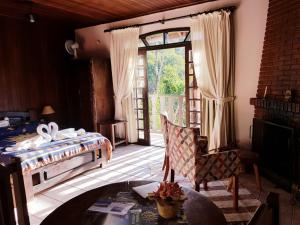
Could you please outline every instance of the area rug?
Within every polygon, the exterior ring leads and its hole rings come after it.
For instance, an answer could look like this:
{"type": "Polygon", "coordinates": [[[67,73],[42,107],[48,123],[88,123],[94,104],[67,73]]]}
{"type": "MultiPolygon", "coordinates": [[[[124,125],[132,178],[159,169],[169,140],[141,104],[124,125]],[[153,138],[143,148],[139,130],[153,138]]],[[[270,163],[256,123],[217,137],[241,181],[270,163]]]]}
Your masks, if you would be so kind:
{"type": "Polygon", "coordinates": [[[207,197],[215,203],[222,211],[229,225],[246,225],[250,220],[253,216],[257,208],[260,206],[261,202],[256,198],[254,194],[240,184],[239,193],[239,209],[237,212],[233,207],[233,199],[232,194],[226,190],[226,183],[221,181],[217,181],[213,182],[208,182],[208,190],[206,191],[201,188],[200,193],[207,197]]]}

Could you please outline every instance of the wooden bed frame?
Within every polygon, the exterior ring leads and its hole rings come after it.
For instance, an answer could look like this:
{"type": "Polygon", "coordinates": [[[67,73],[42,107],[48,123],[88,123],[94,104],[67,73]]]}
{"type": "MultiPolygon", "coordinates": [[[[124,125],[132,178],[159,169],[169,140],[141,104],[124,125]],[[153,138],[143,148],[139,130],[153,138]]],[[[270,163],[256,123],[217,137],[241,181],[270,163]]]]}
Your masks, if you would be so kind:
{"type": "MultiPolygon", "coordinates": [[[[47,189],[55,185],[73,177],[93,168],[99,167],[103,167],[105,163],[103,159],[106,154],[106,149],[103,147],[99,149],[94,149],[89,151],[85,151],[63,160],[57,161],[39,168],[32,170],[28,172],[22,172],[26,196],[27,202],[34,197],[34,195],[47,189]]],[[[30,121],[30,116],[29,112],[0,112],[0,117],[20,117],[24,118],[24,121],[30,121]]],[[[0,162],[1,160],[1,154],[0,156],[0,162]]],[[[21,168],[21,166],[18,167],[21,168]]]]}
{"type": "Polygon", "coordinates": [[[23,177],[26,195],[28,201],[34,197],[34,195],[47,189],[53,186],[69,179],[86,171],[97,167],[101,167],[102,165],[101,149],[94,150],[88,151],[78,154],[77,154],[72,157],[59,161],[52,163],[29,172],[23,172],[23,177]]]}

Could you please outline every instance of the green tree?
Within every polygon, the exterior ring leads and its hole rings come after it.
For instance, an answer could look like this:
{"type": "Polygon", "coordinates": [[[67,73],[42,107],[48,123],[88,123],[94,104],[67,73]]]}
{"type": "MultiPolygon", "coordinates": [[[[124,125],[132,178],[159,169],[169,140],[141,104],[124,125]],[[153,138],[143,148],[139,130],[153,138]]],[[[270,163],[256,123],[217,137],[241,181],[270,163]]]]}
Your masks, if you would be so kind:
{"type": "Polygon", "coordinates": [[[184,81],[180,75],[179,76],[178,72],[175,67],[174,67],[170,65],[166,65],[163,72],[163,77],[162,75],[161,81],[159,85],[159,92],[160,94],[171,95],[182,95],[184,92],[184,81]]]}
{"type": "Polygon", "coordinates": [[[148,78],[148,88],[150,94],[156,94],[159,92],[162,94],[183,94],[184,86],[184,75],[185,65],[184,48],[173,48],[169,49],[157,50],[147,52],[148,78]]]}

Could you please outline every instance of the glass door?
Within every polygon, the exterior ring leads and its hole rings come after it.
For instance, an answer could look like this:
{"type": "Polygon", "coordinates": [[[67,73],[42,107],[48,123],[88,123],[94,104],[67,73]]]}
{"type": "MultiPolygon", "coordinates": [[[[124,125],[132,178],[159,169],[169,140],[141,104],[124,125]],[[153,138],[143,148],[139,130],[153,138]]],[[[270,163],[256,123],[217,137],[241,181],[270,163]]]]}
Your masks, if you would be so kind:
{"type": "Polygon", "coordinates": [[[192,51],[190,46],[187,46],[186,49],[186,102],[186,106],[187,126],[190,127],[197,127],[201,128],[201,94],[199,89],[197,85],[196,77],[194,72],[194,68],[192,55],[192,51]]]}
{"type": "Polygon", "coordinates": [[[135,75],[134,86],[135,112],[137,121],[138,139],[138,144],[146,145],[150,145],[150,135],[149,124],[148,101],[148,90],[147,73],[147,69],[146,50],[139,50],[139,51],[136,74],[135,75]]]}

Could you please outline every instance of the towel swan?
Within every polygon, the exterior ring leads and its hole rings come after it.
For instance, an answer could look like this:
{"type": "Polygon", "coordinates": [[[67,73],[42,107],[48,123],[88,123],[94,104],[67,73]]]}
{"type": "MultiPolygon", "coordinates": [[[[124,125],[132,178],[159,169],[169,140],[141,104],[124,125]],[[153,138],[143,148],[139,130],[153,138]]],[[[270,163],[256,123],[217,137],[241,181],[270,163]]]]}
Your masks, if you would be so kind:
{"type": "Polygon", "coordinates": [[[37,133],[39,134],[35,136],[26,140],[16,143],[15,146],[6,148],[6,151],[10,151],[25,150],[31,148],[36,148],[43,144],[45,144],[51,142],[52,138],[50,134],[50,130],[48,126],[44,124],[40,124],[37,128],[37,133]]]}
{"type": "Polygon", "coordinates": [[[84,129],[80,129],[76,131],[75,132],[75,128],[71,128],[60,130],[59,131],[58,125],[54,122],[50,122],[48,125],[52,139],[53,140],[58,141],[56,140],[61,140],[71,138],[77,137],[77,136],[85,134],[85,130],[84,129]]]}
{"type": "Polygon", "coordinates": [[[16,143],[15,146],[6,148],[6,151],[12,151],[25,150],[31,148],[36,148],[43,144],[45,144],[51,142],[52,140],[56,141],[71,138],[78,137],[76,136],[85,134],[85,130],[83,129],[76,130],[73,128],[64,129],[59,131],[58,126],[55,122],[51,122],[47,125],[45,124],[41,124],[37,127],[37,131],[38,135],[35,136],[26,140],[16,143]]]}

